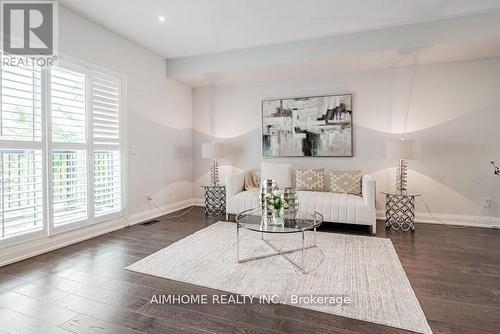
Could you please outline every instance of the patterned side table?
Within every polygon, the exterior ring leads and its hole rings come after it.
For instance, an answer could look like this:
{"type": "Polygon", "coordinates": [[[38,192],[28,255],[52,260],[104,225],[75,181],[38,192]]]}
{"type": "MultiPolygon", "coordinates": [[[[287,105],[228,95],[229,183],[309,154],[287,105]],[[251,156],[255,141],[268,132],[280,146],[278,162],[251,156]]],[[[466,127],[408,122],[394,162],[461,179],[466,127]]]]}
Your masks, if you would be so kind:
{"type": "Polygon", "coordinates": [[[205,195],[205,215],[222,215],[226,213],[226,191],[225,186],[204,185],[200,186],[204,189],[205,195]]]}
{"type": "Polygon", "coordinates": [[[392,193],[381,192],[386,196],[386,229],[391,227],[395,230],[410,231],[415,231],[415,198],[422,195],[420,194],[392,193]]]}

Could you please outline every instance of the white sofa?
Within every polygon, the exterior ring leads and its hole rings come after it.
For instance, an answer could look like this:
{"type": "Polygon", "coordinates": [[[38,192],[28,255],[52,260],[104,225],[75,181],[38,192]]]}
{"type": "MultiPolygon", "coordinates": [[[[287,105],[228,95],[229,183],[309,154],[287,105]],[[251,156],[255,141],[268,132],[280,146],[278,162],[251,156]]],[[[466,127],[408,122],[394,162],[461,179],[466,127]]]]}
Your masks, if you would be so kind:
{"type": "MultiPolygon", "coordinates": [[[[299,207],[299,210],[308,211],[316,211],[322,214],[325,222],[332,222],[363,225],[367,225],[371,227],[372,234],[376,233],[376,213],[375,202],[376,186],[375,181],[371,175],[362,175],[362,196],[327,192],[297,191],[299,207]]],[[[244,172],[225,177],[226,193],[226,217],[229,221],[229,214],[237,214],[245,210],[259,207],[260,203],[258,191],[244,191],[244,172]]]]}

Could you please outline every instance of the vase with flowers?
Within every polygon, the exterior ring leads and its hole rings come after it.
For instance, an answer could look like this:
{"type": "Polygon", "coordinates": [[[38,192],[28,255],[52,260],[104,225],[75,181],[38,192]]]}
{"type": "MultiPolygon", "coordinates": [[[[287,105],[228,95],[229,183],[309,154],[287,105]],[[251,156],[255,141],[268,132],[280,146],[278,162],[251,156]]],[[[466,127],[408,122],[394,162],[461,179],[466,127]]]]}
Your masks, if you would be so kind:
{"type": "Polygon", "coordinates": [[[284,222],[283,218],[284,210],[286,203],[284,199],[284,195],[283,191],[279,190],[275,190],[271,193],[268,193],[265,198],[267,205],[272,208],[272,222],[276,225],[280,225],[284,222]]]}

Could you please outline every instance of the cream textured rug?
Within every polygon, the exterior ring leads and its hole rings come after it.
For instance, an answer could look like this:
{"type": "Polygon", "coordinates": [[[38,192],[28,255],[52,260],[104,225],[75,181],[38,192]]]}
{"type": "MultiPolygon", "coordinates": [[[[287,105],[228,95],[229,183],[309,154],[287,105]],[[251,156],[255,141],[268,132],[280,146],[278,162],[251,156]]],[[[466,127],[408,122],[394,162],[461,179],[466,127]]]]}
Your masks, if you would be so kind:
{"type": "MultiPolygon", "coordinates": [[[[333,305],[303,304],[297,306],[342,316],[409,330],[421,333],[431,333],[429,325],[412,289],[390,239],[318,232],[316,240],[318,247],[306,250],[305,257],[306,269],[309,273],[304,275],[283,258],[279,256],[238,264],[236,260],[236,227],[234,223],[219,222],[195,233],[133,264],[126,269],[146,274],[243,295],[279,295],[282,301],[286,303],[292,295],[337,295],[351,297],[352,303],[343,306],[333,305]]],[[[259,233],[240,229],[240,257],[247,257],[273,253],[269,246],[261,241],[259,233]]],[[[265,238],[282,249],[291,249],[297,246],[300,241],[300,234],[275,235],[266,234],[265,238]]],[[[300,261],[300,252],[289,254],[295,261],[300,261]]],[[[312,242],[312,232],[308,232],[305,243],[312,242]]]]}

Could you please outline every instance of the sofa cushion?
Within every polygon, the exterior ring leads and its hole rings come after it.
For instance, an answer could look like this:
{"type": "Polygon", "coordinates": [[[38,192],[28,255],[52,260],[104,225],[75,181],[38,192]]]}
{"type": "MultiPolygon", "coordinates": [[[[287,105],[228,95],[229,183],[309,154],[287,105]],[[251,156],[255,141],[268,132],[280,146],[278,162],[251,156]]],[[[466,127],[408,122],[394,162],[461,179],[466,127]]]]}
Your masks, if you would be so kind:
{"type": "Polygon", "coordinates": [[[278,164],[274,163],[262,162],[261,165],[261,183],[265,180],[270,179],[276,181],[278,188],[283,189],[287,187],[292,187],[291,171],[291,167],[292,168],[290,164],[278,164]]]}
{"type": "Polygon", "coordinates": [[[259,208],[260,206],[259,191],[257,188],[256,190],[242,191],[231,197],[227,198],[226,209],[227,213],[233,214],[237,214],[243,211],[250,209],[259,208]]]}
{"type": "Polygon", "coordinates": [[[331,192],[338,193],[344,193],[348,194],[361,195],[361,182],[362,174],[360,170],[348,170],[344,171],[336,170],[332,170],[330,173],[330,182],[331,192]]]}
{"type": "Polygon", "coordinates": [[[350,194],[346,194],[326,192],[297,191],[299,210],[308,212],[312,212],[316,211],[322,215],[325,222],[339,222],[355,224],[372,224],[371,214],[371,210],[365,202],[362,197],[350,194]]]}
{"type": "Polygon", "coordinates": [[[296,187],[295,187],[297,191],[325,191],[325,186],[324,169],[295,169],[295,181],[296,187]]]}

